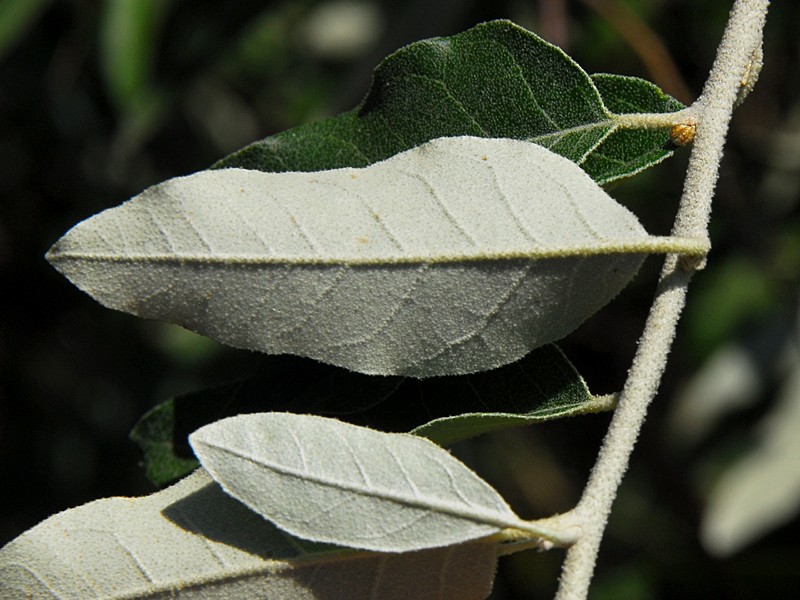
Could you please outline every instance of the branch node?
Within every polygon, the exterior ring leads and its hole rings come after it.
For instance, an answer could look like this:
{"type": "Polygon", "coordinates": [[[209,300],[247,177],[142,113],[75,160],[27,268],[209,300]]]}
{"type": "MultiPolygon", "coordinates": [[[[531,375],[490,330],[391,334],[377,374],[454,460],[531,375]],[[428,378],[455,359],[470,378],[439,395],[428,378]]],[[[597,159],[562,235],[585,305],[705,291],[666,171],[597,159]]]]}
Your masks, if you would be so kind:
{"type": "Polygon", "coordinates": [[[678,262],[681,269],[686,272],[694,272],[704,270],[707,263],[707,254],[701,255],[681,255],[678,262]]]}

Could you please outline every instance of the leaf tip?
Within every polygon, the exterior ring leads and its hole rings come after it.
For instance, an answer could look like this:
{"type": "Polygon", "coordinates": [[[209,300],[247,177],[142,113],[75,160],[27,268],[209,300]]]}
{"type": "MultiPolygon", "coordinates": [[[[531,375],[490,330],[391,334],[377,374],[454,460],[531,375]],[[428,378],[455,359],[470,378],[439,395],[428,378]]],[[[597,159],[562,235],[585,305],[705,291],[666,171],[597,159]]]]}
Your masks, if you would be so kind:
{"type": "Polygon", "coordinates": [[[45,260],[54,268],[61,273],[64,274],[63,267],[66,251],[64,241],[66,235],[54,243],[46,252],[44,256],[45,260]]]}

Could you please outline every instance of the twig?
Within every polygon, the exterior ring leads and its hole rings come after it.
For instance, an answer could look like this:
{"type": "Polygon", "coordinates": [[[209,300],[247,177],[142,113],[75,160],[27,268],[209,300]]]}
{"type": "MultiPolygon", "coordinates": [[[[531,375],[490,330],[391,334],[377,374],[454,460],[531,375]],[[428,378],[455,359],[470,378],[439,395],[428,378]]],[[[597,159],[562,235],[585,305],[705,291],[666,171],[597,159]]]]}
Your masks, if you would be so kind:
{"type": "MultiPolygon", "coordinates": [[[[665,261],[651,310],[616,411],[583,495],[575,510],[582,532],[581,536],[567,552],[556,600],[583,600],[587,595],[599,546],[612,504],[643,422],[649,405],[656,393],[684,304],[688,285],[696,265],[687,265],[675,255],[669,255],[665,261]]],[[[736,0],[713,66],[702,95],[690,109],[698,125],[682,198],[673,229],[673,235],[708,239],[707,228],[719,164],[732,111],[750,62],[759,51],[769,0],[736,0]]]]}

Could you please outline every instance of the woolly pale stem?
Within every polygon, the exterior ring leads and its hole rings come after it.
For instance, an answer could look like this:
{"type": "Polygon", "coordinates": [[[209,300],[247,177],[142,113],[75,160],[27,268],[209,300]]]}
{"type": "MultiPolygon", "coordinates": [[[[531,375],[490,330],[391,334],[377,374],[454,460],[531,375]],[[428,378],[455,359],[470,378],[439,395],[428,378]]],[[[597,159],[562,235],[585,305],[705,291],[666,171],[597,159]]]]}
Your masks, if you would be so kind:
{"type": "MultiPolygon", "coordinates": [[[[587,596],[599,546],[616,493],[628,464],[630,455],[644,420],[647,408],[657,391],[685,301],[686,291],[693,272],[675,255],[669,255],[665,261],[651,310],[617,408],[584,492],[574,512],[582,530],[581,536],[567,552],[556,600],[583,600],[587,596]]],[[[713,66],[702,95],[689,110],[697,120],[697,130],[680,206],[673,229],[673,235],[706,239],[712,199],[730,117],[750,61],[760,48],[768,0],[736,0],[713,66]]]]}

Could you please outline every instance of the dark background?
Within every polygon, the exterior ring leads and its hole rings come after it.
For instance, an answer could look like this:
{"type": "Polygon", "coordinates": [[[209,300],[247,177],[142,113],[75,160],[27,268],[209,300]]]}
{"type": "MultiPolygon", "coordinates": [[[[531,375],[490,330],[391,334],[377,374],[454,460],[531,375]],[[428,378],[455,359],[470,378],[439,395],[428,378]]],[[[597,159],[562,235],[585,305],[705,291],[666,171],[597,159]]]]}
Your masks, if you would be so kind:
{"type": "MultiPolygon", "coordinates": [[[[203,169],[222,156],[260,137],[354,107],[367,91],[373,66],[398,47],[425,37],[454,34],[488,19],[509,18],[565,48],[588,71],[644,76],[687,103],[697,96],[713,59],[730,3],[722,0],[442,1],[360,2],[339,44],[314,31],[336,3],[185,0],[139,0],[137,9],[122,20],[114,17],[123,2],[82,0],[0,2],[0,359],[0,546],[53,513],[103,496],[147,494],[155,489],[144,477],[139,451],[126,434],[149,407],[173,395],[246,375],[258,359],[167,325],[143,321],[102,308],[50,268],[42,255],[73,224],[162,180],[203,169]],[[31,14],[13,12],[24,3],[31,14]]],[[[796,361],[775,367],[795,337],[800,249],[800,74],[798,67],[800,8],[795,1],[775,1],[768,22],[764,68],[756,90],[735,116],[718,187],[708,270],[696,277],[665,380],[636,449],[601,550],[592,598],[787,598],[800,587],[797,511],[788,513],[786,526],[769,531],[731,557],[712,557],[700,543],[698,532],[709,492],[720,474],[758,445],[761,420],[775,410],[779,389],[796,361]],[[713,357],[732,347],[745,349],[762,374],[747,406],[727,408],[697,439],[687,441],[676,395],[713,357]]],[[[608,415],[596,415],[488,436],[458,450],[503,493],[522,517],[533,517],[567,509],[577,501],[608,421],[608,415]]],[[[561,345],[597,394],[620,390],[653,292],[659,259],[652,258],[632,286],[561,345]]],[[[677,204],[688,150],[612,191],[655,233],[667,233],[677,204]]],[[[550,598],[554,594],[562,552],[528,553],[502,559],[494,598],[550,598]]]]}

